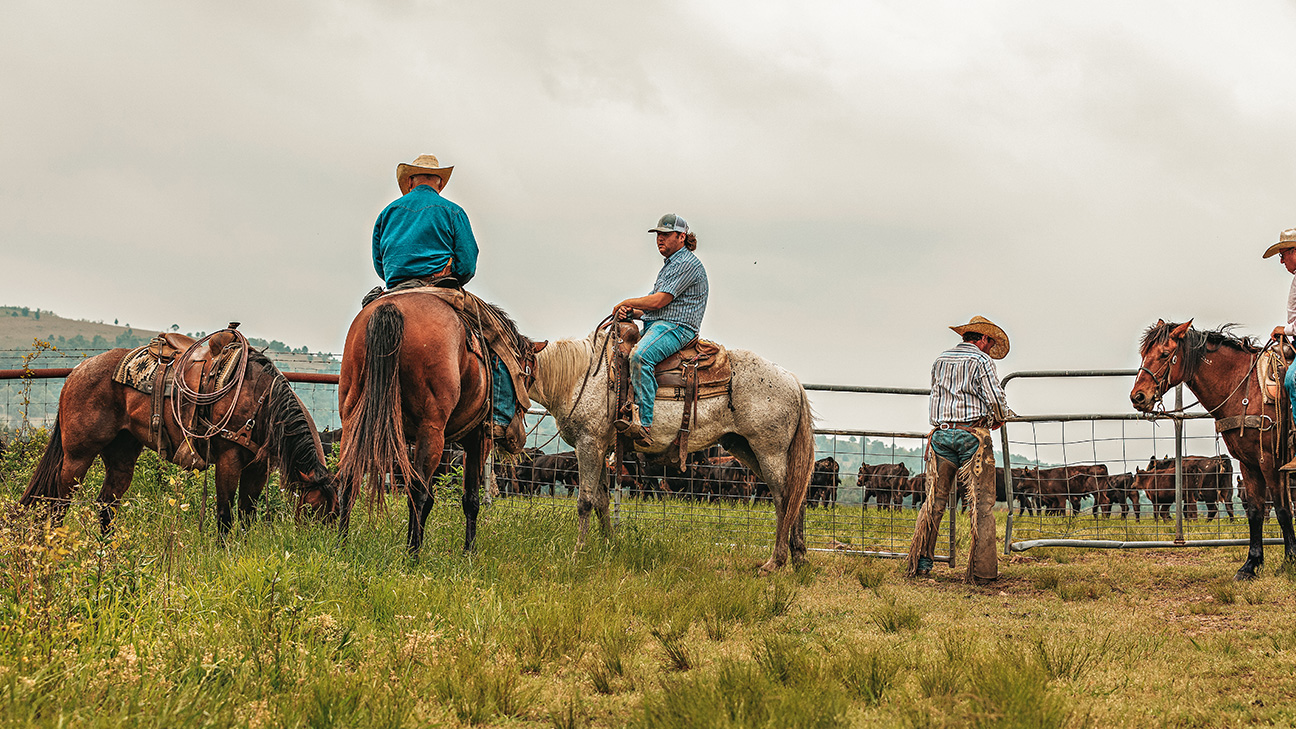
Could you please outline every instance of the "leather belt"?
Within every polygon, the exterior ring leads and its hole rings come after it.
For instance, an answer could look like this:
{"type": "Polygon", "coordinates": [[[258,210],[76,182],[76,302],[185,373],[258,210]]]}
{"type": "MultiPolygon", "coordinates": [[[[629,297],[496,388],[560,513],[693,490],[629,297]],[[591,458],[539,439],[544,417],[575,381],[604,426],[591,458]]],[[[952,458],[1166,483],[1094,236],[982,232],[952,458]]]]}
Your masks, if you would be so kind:
{"type": "Polygon", "coordinates": [[[933,429],[940,430],[958,429],[981,428],[989,428],[993,426],[990,418],[981,418],[976,420],[963,422],[943,422],[936,425],[933,429]]]}

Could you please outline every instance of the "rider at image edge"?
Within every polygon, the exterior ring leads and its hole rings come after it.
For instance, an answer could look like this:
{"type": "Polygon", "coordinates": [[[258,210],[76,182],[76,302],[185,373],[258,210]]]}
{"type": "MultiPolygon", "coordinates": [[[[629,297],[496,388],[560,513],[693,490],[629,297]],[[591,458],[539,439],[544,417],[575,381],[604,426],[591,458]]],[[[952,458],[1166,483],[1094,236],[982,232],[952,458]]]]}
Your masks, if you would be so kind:
{"type": "MultiPolygon", "coordinates": [[[[1281,232],[1279,241],[1268,248],[1262,257],[1267,258],[1277,254],[1279,261],[1289,273],[1296,274],[1296,228],[1291,228],[1281,232]]],[[[1287,306],[1286,324],[1275,327],[1272,333],[1272,338],[1280,342],[1285,338],[1296,338],[1296,276],[1294,276],[1289,292],[1287,306]]],[[[1296,365],[1287,369],[1284,384],[1293,407],[1292,412],[1296,413],[1296,365]]],[[[1296,470],[1296,456],[1280,468],[1281,471],[1288,472],[1296,470]]]]}

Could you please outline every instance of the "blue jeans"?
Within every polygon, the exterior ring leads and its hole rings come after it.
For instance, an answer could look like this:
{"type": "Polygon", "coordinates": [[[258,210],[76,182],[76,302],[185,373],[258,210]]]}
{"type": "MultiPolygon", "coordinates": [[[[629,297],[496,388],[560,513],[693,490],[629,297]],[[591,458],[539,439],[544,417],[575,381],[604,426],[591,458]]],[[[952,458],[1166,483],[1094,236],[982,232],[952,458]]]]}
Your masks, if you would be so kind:
{"type": "Polygon", "coordinates": [[[492,353],[491,357],[492,383],[492,422],[498,424],[506,426],[511,422],[516,411],[515,393],[513,383],[507,368],[501,359],[492,353]]]}
{"type": "Polygon", "coordinates": [[[641,424],[646,428],[652,424],[657,386],[654,368],[661,362],[679,350],[681,346],[694,338],[698,333],[689,326],[665,321],[658,320],[646,322],[639,341],[630,356],[630,371],[635,400],[639,407],[641,424]]]}
{"type": "Polygon", "coordinates": [[[1287,369],[1284,380],[1284,384],[1289,398],[1292,405],[1292,413],[1296,413],[1296,364],[1294,364],[1287,369]]]}
{"type": "Polygon", "coordinates": [[[937,456],[959,467],[963,465],[976,454],[981,444],[976,435],[964,430],[951,428],[943,430],[935,430],[930,437],[930,446],[937,456]]]}

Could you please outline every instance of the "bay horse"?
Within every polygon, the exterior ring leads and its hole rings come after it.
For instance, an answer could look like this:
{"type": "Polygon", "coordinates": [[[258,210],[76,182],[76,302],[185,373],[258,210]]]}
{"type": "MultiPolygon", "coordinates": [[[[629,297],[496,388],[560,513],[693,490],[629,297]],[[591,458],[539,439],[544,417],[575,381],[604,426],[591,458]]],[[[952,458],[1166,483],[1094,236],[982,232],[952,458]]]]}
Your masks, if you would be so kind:
{"type": "MultiPolygon", "coordinates": [[[[750,351],[730,349],[729,354],[732,372],[731,395],[698,400],[696,418],[689,433],[688,450],[698,451],[718,443],[769,486],[775,507],[776,531],[774,551],[761,570],[768,573],[785,565],[790,557],[797,563],[805,560],[805,543],[801,518],[815,458],[811,407],[804,388],[794,375],[750,351]]],[[[580,547],[587,538],[590,513],[596,511],[604,537],[611,537],[607,460],[615,441],[613,398],[609,397],[608,367],[599,365],[606,359],[610,329],[597,329],[586,338],[554,341],[536,355],[536,377],[529,394],[551,413],[564,440],[575,445],[580,475],[577,508],[580,547]]],[[[666,452],[683,417],[683,402],[658,399],[650,434],[654,444],[648,454],[660,454],[666,452]]]]}
{"type": "MultiPolygon", "coordinates": [[[[279,470],[284,487],[298,494],[297,514],[327,517],[335,510],[337,501],[315,424],[286,379],[266,356],[249,348],[243,386],[210,403],[212,418],[253,424],[246,446],[217,435],[209,439],[205,456],[206,465],[214,465],[218,537],[222,542],[233,525],[232,502],[237,492],[239,517],[249,521],[272,470],[279,470]]],[[[111,379],[129,349],[115,349],[84,360],[66,377],[49,442],[20,502],[24,507],[42,503],[51,507],[55,519],[60,521],[96,456],[103,458],[106,474],[98,498],[101,530],[108,534],[117,505],[131,483],[136,462],[144,447],[158,449],[151,435],[152,396],[111,379]]],[[[169,394],[163,409],[162,424],[175,444],[183,441],[169,394]]]]}
{"type": "Polygon", "coordinates": [[[1204,332],[1193,329],[1190,321],[1180,324],[1159,321],[1145,331],[1140,345],[1141,365],[1130,396],[1134,409],[1150,414],[1170,388],[1183,382],[1218,423],[1228,452],[1241,464],[1244,503],[1249,527],[1248,557],[1235,576],[1239,580],[1253,579],[1264,561],[1262,528],[1268,502],[1273,504],[1283,537],[1285,560],[1296,561],[1296,535],[1293,531],[1291,497],[1284,474],[1279,471],[1277,432],[1278,404],[1264,402],[1255,366],[1261,349],[1250,337],[1239,337],[1229,332],[1230,325],[1204,332]]]}
{"type": "MultiPolygon", "coordinates": [[[[479,505],[479,491],[485,479],[485,462],[490,450],[490,373],[485,354],[486,344],[478,337],[471,338],[458,312],[431,289],[413,289],[383,296],[364,307],[351,324],[346,339],[338,388],[339,412],[342,423],[342,449],[339,467],[340,533],[346,535],[353,504],[367,479],[370,504],[380,504],[390,483],[403,483],[409,510],[407,536],[408,553],[417,557],[421,547],[425,523],[433,505],[432,482],[446,445],[456,442],[462,446],[464,479],[462,502],[465,518],[464,551],[473,549],[479,505]],[[409,457],[408,444],[415,444],[413,462],[409,457]]],[[[521,335],[504,312],[492,306],[497,318],[510,328],[514,347],[528,360],[537,345],[521,335]]]]}

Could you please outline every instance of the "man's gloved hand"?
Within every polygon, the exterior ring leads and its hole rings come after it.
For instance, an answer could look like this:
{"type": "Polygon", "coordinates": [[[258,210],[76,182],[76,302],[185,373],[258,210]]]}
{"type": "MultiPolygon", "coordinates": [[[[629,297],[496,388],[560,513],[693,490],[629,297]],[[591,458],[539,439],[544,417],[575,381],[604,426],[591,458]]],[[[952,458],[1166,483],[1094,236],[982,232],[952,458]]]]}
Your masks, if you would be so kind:
{"type": "Polygon", "coordinates": [[[1280,340],[1285,334],[1285,326],[1280,325],[1274,328],[1273,332],[1271,334],[1271,338],[1276,340],[1280,340]]]}

